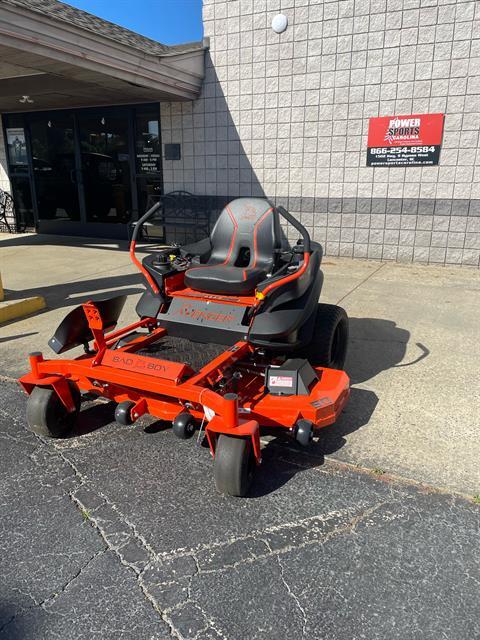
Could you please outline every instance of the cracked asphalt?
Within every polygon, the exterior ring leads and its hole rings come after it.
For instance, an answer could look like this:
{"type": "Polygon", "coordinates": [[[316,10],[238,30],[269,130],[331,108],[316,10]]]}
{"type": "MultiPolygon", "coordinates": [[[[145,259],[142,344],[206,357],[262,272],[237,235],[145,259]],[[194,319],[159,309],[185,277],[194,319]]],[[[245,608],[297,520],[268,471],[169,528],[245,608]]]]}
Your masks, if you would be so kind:
{"type": "Polygon", "coordinates": [[[134,427],[119,427],[112,422],[113,406],[103,403],[84,403],[79,426],[69,439],[43,441],[25,429],[25,396],[15,384],[5,378],[0,384],[0,640],[133,639],[182,638],[194,640],[300,638],[334,640],[480,639],[480,507],[461,497],[358,469],[323,458],[321,442],[304,451],[273,439],[264,446],[264,461],[249,499],[221,497],[214,489],[210,452],[193,441],[179,442],[163,424],[142,420],[134,427]]]}

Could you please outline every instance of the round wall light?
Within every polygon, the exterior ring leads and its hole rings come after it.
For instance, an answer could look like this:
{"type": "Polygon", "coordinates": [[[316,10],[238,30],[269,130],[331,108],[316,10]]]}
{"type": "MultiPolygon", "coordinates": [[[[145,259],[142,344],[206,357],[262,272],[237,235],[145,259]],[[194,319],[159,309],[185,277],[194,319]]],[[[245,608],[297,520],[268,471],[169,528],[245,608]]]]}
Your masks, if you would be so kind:
{"type": "Polygon", "coordinates": [[[288,18],[283,14],[278,14],[272,19],[272,23],[271,25],[273,30],[277,33],[281,33],[285,31],[288,25],[288,18]]]}

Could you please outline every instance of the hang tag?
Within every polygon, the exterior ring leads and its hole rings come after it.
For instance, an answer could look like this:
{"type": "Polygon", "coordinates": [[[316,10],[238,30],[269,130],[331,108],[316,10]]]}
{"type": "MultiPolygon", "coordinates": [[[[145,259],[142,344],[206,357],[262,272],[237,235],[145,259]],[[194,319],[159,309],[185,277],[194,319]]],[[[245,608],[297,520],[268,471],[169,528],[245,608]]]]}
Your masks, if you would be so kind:
{"type": "Polygon", "coordinates": [[[215,416],[215,412],[207,406],[203,405],[204,413],[206,418],[208,422],[215,416]]]}

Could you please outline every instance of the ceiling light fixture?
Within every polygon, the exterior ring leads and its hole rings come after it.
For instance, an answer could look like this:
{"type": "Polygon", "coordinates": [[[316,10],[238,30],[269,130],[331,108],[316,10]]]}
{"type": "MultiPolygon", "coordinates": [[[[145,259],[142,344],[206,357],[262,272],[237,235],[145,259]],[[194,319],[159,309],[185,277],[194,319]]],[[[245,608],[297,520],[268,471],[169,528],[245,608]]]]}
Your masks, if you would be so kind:
{"type": "Polygon", "coordinates": [[[283,14],[277,14],[272,20],[271,26],[274,31],[279,34],[285,31],[288,25],[288,18],[283,14]]]}

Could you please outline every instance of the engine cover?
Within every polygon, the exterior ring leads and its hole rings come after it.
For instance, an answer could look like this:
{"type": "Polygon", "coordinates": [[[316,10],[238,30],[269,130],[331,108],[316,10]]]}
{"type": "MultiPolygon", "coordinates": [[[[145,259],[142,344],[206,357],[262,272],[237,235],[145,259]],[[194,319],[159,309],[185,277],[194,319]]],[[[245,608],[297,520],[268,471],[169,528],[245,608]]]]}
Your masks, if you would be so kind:
{"type": "Polygon", "coordinates": [[[266,386],[272,395],[310,395],[309,388],[313,382],[318,380],[317,374],[308,361],[304,359],[288,359],[280,366],[269,366],[266,370],[266,386]]]}

